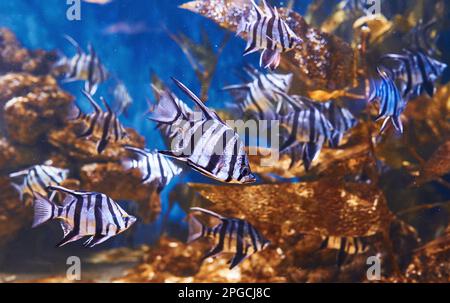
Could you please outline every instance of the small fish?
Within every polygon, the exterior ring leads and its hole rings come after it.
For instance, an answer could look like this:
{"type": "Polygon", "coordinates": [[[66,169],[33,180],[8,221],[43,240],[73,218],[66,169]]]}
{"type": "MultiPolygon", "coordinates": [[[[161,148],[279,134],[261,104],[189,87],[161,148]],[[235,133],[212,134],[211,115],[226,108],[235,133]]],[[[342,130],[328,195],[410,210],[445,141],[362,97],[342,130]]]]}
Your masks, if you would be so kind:
{"type": "Polygon", "coordinates": [[[169,184],[173,177],[181,173],[182,170],[166,157],[156,151],[152,152],[153,151],[144,150],[126,145],[125,149],[126,149],[134,154],[135,158],[130,159],[126,159],[121,162],[126,169],[139,169],[142,174],[142,183],[150,183],[157,182],[158,186],[158,192],[161,192],[166,185],[169,184]]]}
{"type": "Polygon", "coordinates": [[[93,247],[126,230],[136,222],[136,218],[127,214],[116,202],[104,194],[93,192],[73,191],[60,186],[50,186],[47,190],[56,191],[65,194],[65,198],[61,206],[38,194],[34,204],[35,213],[34,216],[33,228],[53,219],[59,219],[64,233],[64,238],[56,245],[60,247],[66,244],[80,239],[86,236],[90,236],[88,240],[83,245],[87,247],[93,247]]]}
{"type": "Polygon", "coordinates": [[[108,35],[117,34],[135,35],[144,33],[149,31],[149,29],[146,24],[145,22],[130,23],[126,22],[119,22],[110,25],[103,30],[103,33],[108,35]]]}
{"type": "Polygon", "coordinates": [[[247,45],[244,52],[244,56],[259,50],[263,51],[260,58],[260,66],[266,68],[276,69],[280,63],[281,57],[281,53],[289,51],[302,42],[302,41],[279,15],[277,9],[270,6],[263,0],[264,10],[261,10],[255,2],[251,0],[253,6],[249,20],[243,18],[240,23],[237,31],[237,35],[244,32],[247,33],[247,45]]]}
{"type": "Polygon", "coordinates": [[[205,106],[199,98],[180,82],[173,78],[174,81],[181,90],[194,101],[197,106],[201,111],[196,114],[189,120],[183,110],[170,94],[165,94],[151,114],[149,119],[160,124],[172,125],[176,125],[175,129],[173,130],[175,134],[171,146],[171,150],[165,151],[160,151],[162,154],[173,157],[186,163],[195,170],[209,177],[222,182],[231,183],[250,183],[256,181],[251,171],[248,158],[245,152],[243,143],[240,139],[238,134],[231,128],[212,110],[205,106]]]}
{"type": "Polygon", "coordinates": [[[372,88],[373,92],[370,101],[378,100],[380,104],[379,114],[375,120],[385,119],[381,128],[380,133],[384,131],[387,126],[387,122],[391,121],[397,131],[401,133],[403,132],[403,126],[400,117],[406,106],[407,102],[401,95],[401,94],[390,75],[388,75],[387,71],[379,67],[377,67],[378,73],[381,78],[381,81],[375,82],[375,86],[376,87],[372,88]]]}
{"type": "Polygon", "coordinates": [[[114,102],[117,106],[116,113],[117,117],[123,114],[127,115],[128,108],[132,105],[133,101],[133,100],[128,91],[126,87],[122,81],[119,81],[117,85],[115,87],[113,92],[114,102]]]}
{"type": "Polygon", "coordinates": [[[261,73],[254,69],[248,68],[246,70],[251,79],[251,82],[239,85],[233,85],[225,87],[223,89],[230,92],[235,97],[242,112],[255,116],[260,120],[276,120],[279,114],[283,111],[282,97],[276,92],[287,93],[291,87],[293,75],[289,74],[261,73]]]}
{"type": "Polygon", "coordinates": [[[323,241],[321,245],[320,249],[329,249],[338,250],[337,260],[337,264],[339,268],[344,264],[346,259],[348,255],[355,255],[364,253],[368,251],[369,247],[366,242],[363,238],[351,237],[337,237],[331,236],[329,237],[323,237],[323,241]]]}
{"type": "Polygon", "coordinates": [[[439,61],[431,57],[422,51],[412,50],[405,50],[400,54],[387,54],[381,58],[383,68],[388,69],[390,73],[395,80],[403,98],[408,99],[414,98],[420,96],[424,91],[431,97],[435,94],[435,83],[439,77],[441,77],[444,71],[448,66],[444,63],[439,61]],[[388,60],[399,63],[397,67],[389,67],[382,62],[390,61],[388,60]]]}
{"type": "Polygon", "coordinates": [[[23,201],[26,196],[31,197],[35,197],[37,193],[43,196],[48,196],[47,187],[53,185],[58,185],[67,178],[70,170],[55,167],[47,165],[36,165],[21,171],[10,174],[9,176],[11,179],[15,179],[22,178],[22,184],[11,183],[16,188],[20,195],[20,199],[23,201]]]}
{"type": "Polygon", "coordinates": [[[104,98],[100,98],[107,110],[105,113],[88,92],[83,91],[83,93],[94,109],[94,112],[90,114],[84,114],[80,111],[76,120],[84,123],[86,127],[79,136],[81,138],[85,137],[87,138],[91,137],[98,139],[97,146],[98,155],[102,153],[112,139],[117,142],[126,138],[128,133],[120,122],[116,114],[113,112],[104,98]]]}
{"type": "MultiPolygon", "coordinates": [[[[312,100],[301,96],[290,96],[283,93],[284,101],[288,102],[294,109],[291,113],[280,117],[280,125],[286,129],[288,133],[287,137],[284,141],[280,149],[280,153],[287,153],[292,155],[294,153],[299,155],[294,158],[302,158],[305,169],[309,169],[312,162],[316,159],[320,152],[324,143],[333,138],[334,130],[333,126],[326,116],[319,110],[312,100]]],[[[291,166],[295,163],[291,162],[291,166]]]]}
{"type": "Polygon", "coordinates": [[[93,47],[90,43],[88,46],[89,53],[85,53],[76,41],[70,36],[66,35],[65,37],[75,48],[77,52],[75,56],[69,59],[64,59],[61,64],[65,65],[67,69],[65,76],[64,82],[85,81],[85,90],[94,95],[96,92],[99,84],[107,80],[108,76],[108,72],[102,64],[93,47]]]}
{"type": "Polygon", "coordinates": [[[338,147],[345,133],[356,125],[357,121],[351,112],[347,109],[343,107],[337,105],[336,102],[330,101],[329,102],[321,103],[317,105],[318,108],[330,122],[333,128],[331,137],[329,140],[331,147],[338,147]]]}
{"type": "Polygon", "coordinates": [[[189,218],[189,234],[187,242],[190,243],[201,238],[213,238],[217,244],[214,248],[207,253],[203,258],[215,257],[223,253],[233,253],[234,257],[229,261],[231,270],[251,255],[266,248],[271,243],[264,238],[258,230],[247,221],[241,219],[231,218],[227,218],[208,210],[197,207],[194,207],[190,210],[200,212],[209,215],[221,221],[213,227],[208,227],[202,223],[192,215],[189,218]]]}

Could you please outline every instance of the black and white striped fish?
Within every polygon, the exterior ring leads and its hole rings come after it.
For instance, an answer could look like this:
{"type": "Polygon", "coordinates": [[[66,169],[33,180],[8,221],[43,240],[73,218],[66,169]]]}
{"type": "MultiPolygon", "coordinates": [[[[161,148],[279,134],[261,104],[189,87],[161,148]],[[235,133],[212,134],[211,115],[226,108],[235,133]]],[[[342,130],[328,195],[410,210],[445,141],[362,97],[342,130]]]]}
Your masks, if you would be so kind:
{"type": "MultiPolygon", "coordinates": [[[[312,100],[301,96],[290,96],[286,94],[282,94],[284,101],[288,102],[292,107],[293,111],[286,115],[280,117],[280,125],[286,130],[288,134],[284,140],[280,148],[280,152],[289,154],[295,158],[302,158],[305,169],[309,170],[311,164],[318,156],[322,148],[324,143],[332,139],[334,134],[334,130],[333,126],[326,116],[319,110],[312,100]]],[[[295,164],[295,162],[291,162],[291,166],[295,164]]]]}
{"type": "Polygon", "coordinates": [[[379,114],[375,120],[384,119],[380,132],[383,132],[387,126],[387,122],[391,121],[397,131],[401,133],[403,132],[403,125],[400,118],[402,113],[406,107],[407,101],[403,98],[394,81],[385,69],[379,67],[377,68],[380,79],[379,81],[372,81],[372,91],[370,101],[378,100],[380,105],[379,114]]]}
{"type": "Polygon", "coordinates": [[[107,110],[105,113],[101,107],[97,104],[90,94],[83,90],[83,93],[94,109],[94,112],[90,114],[83,114],[80,110],[77,119],[75,120],[83,122],[84,126],[85,126],[82,132],[79,136],[81,138],[94,138],[97,142],[97,151],[100,155],[104,151],[110,141],[119,142],[127,137],[127,133],[117,116],[111,109],[105,99],[101,97],[101,100],[107,110]]]}
{"type": "Polygon", "coordinates": [[[224,87],[223,89],[230,92],[235,98],[241,111],[257,118],[260,120],[275,120],[278,118],[278,114],[282,113],[283,109],[282,97],[275,92],[288,93],[291,86],[293,74],[261,73],[254,69],[247,68],[246,70],[251,78],[251,82],[243,84],[224,87]]]}
{"type": "Polygon", "coordinates": [[[122,161],[123,166],[127,169],[140,169],[142,176],[142,183],[152,183],[156,182],[158,185],[157,189],[159,193],[165,186],[170,183],[173,177],[181,173],[182,170],[166,157],[156,151],[150,151],[128,146],[124,148],[133,153],[134,157],[122,161]]]}
{"type": "Polygon", "coordinates": [[[433,58],[422,51],[416,50],[405,50],[400,54],[388,54],[382,57],[382,67],[390,72],[403,98],[408,99],[414,98],[419,96],[425,91],[431,98],[435,92],[435,83],[442,75],[447,66],[446,64],[433,58]],[[392,64],[396,62],[396,66],[388,65],[390,60],[392,64]]]}
{"type": "Polygon", "coordinates": [[[336,104],[336,102],[331,101],[317,104],[318,108],[330,122],[333,128],[332,134],[329,142],[331,147],[338,147],[344,136],[346,132],[352,128],[357,124],[357,120],[349,110],[336,104]]]}
{"type": "Polygon", "coordinates": [[[340,237],[330,236],[328,237],[323,237],[323,241],[321,245],[320,249],[327,249],[338,250],[337,259],[337,263],[338,267],[342,266],[345,262],[348,255],[355,255],[364,253],[368,251],[369,247],[366,242],[364,238],[350,237],[340,237]]]}
{"type": "Polygon", "coordinates": [[[61,207],[41,195],[37,196],[34,206],[35,211],[34,218],[33,227],[36,227],[50,220],[57,219],[61,222],[61,226],[64,233],[64,238],[56,245],[60,247],[66,244],[80,239],[86,236],[90,236],[84,244],[87,247],[93,247],[126,230],[137,221],[135,217],[127,214],[116,202],[104,194],[92,192],[73,191],[60,186],[49,186],[49,190],[56,191],[66,195],[61,207]]]}
{"type": "Polygon", "coordinates": [[[231,218],[227,218],[208,210],[197,207],[193,207],[191,210],[200,212],[209,215],[221,221],[213,227],[207,227],[191,214],[189,218],[189,229],[188,244],[200,238],[213,238],[217,245],[207,253],[203,258],[215,257],[222,253],[233,253],[234,257],[229,261],[231,270],[253,254],[266,248],[271,243],[265,239],[259,231],[247,221],[241,219],[231,218]]]}
{"type": "Polygon", "coordinates": [[[201,112],[194,112],[194,117],[189,119],[184,115],[182,107],[170,97],[162,98],[151,114],[149,119],[161,124],[176,125],[173,139],[171,143],[171,150],[159,152],[185,162],[191,167],[204,175],[222,182],[231,183],[247,183],[254,182],[255,178],[251,171],[248,158],[244,149],[244,145],[236,131],[231,128],[212,110],[205,106],[201,100],[178,80],[173,79],[179,88],[193,100],[201,112]]]}
{"type": "Polygon", "coordinates": [[[65,35],[65,38],[76,48],[76,55],[69,59],[64,59],[63,62],[67,69],[64,82],[85,81],[85,90],[94,95],[97,90],[99,84],[107,80],[108,76],[108,72],[102,64],[93,47],[90,43],[88,46],[89,53],[85,53],[76,41],[72,37],[65,35]]]}
{"type": "Polygon", "coordinates": [[[47,187],[53,185],[58,185],[68,177],[69,170],[61,168],[54,167],[49,165],[35,165],[24,170],[13,173],[8,176],[12,179],[20,179],[22,183],[16,183],[12,182],[12,185],[16,188],[20,195],[20,199],[24,200],[26,197],[33,198],[38,194],[44,196],[48,196],[47,187]]]}
{"type": "Polygon", "coordinates": [[[244,56],[257,51],[262,50],[260,61],[260,66],[266,68],[276,69],[280,63],[281,57],[281,53],[289,51],[302,42],[300,39],[280,16],[276,8],[269,6],[265,0],[262,0],[264,6],[263,10],[252,0],[251,1],[253,6],[248,20],[244,17],[240,23],[237,31],[237,35],[244,32],[247,34],[247,45],[244,52],[244,56]]]}

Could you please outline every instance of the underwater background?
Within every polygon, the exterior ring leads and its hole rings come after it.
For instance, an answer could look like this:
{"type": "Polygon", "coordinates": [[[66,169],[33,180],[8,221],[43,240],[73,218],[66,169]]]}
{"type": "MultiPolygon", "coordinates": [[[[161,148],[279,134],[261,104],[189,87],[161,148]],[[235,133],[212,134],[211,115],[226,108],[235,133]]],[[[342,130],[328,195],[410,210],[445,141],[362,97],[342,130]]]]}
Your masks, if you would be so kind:
{"type": "MultiPolygon", "coordinates": [[[[206,58],[220,52],[206,95],[207,106],[229,115],[227,104],[234,101],[231,95],[221,89],[225,86],[242,82],[243,66],[248,64],[257,67],[259,63],[259,53],[242,57],[247,42],[201,15],[179,8],[187,0],[113,0],[105,4],[91,3],[97,1],[81,1],[81,20],[67,20],[66,13],[69,6],[64,0],[20,0],[0,2],[0,27],[9,29],[25,49],[57,50],[58,55],[74,56],[75,50],[63,36],[68,34],[85,50],[89,42],[93,45],[101,61],[113,77],[100,85],[95,97],[102,96],[112,101],[115,80],[121,80],[126,87],[133,101],[126,114],[119,117],[125,127],[132,128],[145,139],[145,147],[151,149],[165,149],[164,137],[145,116],[149,109],[148,99],[153,105],[155,101],[150,85],[152,77],[156,75],[165,83],[174,88],[169,77],[176,77],[194,92],[201,92],[201,82],[182,47],[201,45],[204,37],[208,37],[211,48],[206,58]],[[195,43],[182,45],[175,40],[173,35],[184,35],[195,43]]],[[[42,279],[55,276],[55,281],[64,281],[65,259],[73,255],[97,260],[86,262],[87,273],[83,280],[108,281],[113,277],[120,277],[124,270],[141,263],[151,263],[142,260],[152,247],[164,246],[159,256],[165,256],[164,249],[174,246],[184,251],[187,232],[186,212],[191,204],[192,194],[185,194],[184,185],[188,182],[219,185],[219,183],[187,168],[161,192],[160,212],[151,220],[139,220],[130,230],[90,250],[83,248],[76,242],[61,248],[54,248],[61,233],[59,225],[53,222],[33,230],[26,226],[18,229],[17,234],[0,248],[0,280],[8,281],[42,279]],[[151,247],[143,249],[142,244],[151,247]]],[[[450,200],[450,192],[447,187],[450,181],[448,171],[440,175],[440,181],[433,181],[423,188],[407,191],[411,178],[401,167],[400,160],[395,160],[394,168],[379,178],[391,211],[395,212],[426,203],[443,203],[450,200]],[[410,199],[412,195],[414,201],[403,205],[395,204],[399,200],[410,199]]],[[[449,220],[448,205],[441,205],[427,208],[416,216],[404,219],[408,224],[416,227],[421,238],[427,242],[444,234],[449,220]]],[[[440,1],[447,5],[442,17],[445,21],[436,44],[441,55],[440,61],[450,64],[450,27],[448,23],[450,11],[448,1],[440,1]]],[[[315,176],[324,174],[324,170],[312,177],[304,173],[282,174],[270,173],[268,178],[258,175],[257,184],[294,183],[311,180],[316,181],[315,176]]],[[[82,111],[89,111],[89,104],[82,95],[81,90],[83,86],[81,82],[60,83],[61,89],[71,94],[82,111]]],[[[184,255],[163,267],[164,271],[184,277],[194,276],[194,272],[173,263],[196,263],[184,255]]],[[[308,20],[316,26],[333,12],[339,1],[313,1],[322,4],[321,9],[316,11],[317,16],[308,20]]],[[[303,16],[307,14],[311,1],[269,1],[278,8],[291,4],[293,10],[303,16]]],[[[428,144],[422,158],[429,159],[437,147],[448,139],[448,133],[443,131],[440,141],[431,139],[414,141],[428,144]]],[[[138,203],[116,199],[127,212],[138,216],[138,203]]],[[[412,10],[403,0],[394,0],[391,9],[400,15],[403,8],[412,10]]],[[[379,153],[390,158],[388,149],[401,143],[397,135],[388,133],[399,141],[385,143],[387,147],[379,153]]],[[[448,68],[440,78],[440,86],[449,88],[450,72],[448,68]]],[[[316,273],[320,277],[312,281],[338,281],[335,275],[316,273]]],[[[243,281],[227,271],[222,276],[224,281],[243,281]]],[[[399,256],[402,270],[414,258],[399,256]]],[[[303,281],[302,275],[291,272],[288,281],[303,281]]],[[[120,281],[147,281],[136,274],[137,278],[132,275],[120,281]]],[[[270,274],[257,272],[262,281],[271,281],[270,274]]],[[[342,37],[349,45],[353,42],[337,30],[333,34],[342,37]]],[[[449,107],[448,93],[441,91],[441,97],[449,107]]],[[[245,267],[246,279],[251,282],[251,269],[245,267]]],[[[286,240],[285,245],[295,247],[295,240],[286,240]]],[[[300,259],[304,257],[302,253],[290,257],[300,259]]],[[[449,124],[448,118],[444,117],[441,124],[449,124]]],[[[362,174],[365,178],[371,173],[363,170],[362,174]]],[[[137,267],[136,271],[151,270],[137,267]]],[[[342,281],[353,280],[347,276],[342,281]]],[[[206,273],[203,281],[209,281],[206,273]]],[[[402,238],[398,243],[408,242],[402,238]]],[[[252,198],[258,201],[258,194],[252,198]]],[[[293,267],[305,266],[299,263],[293,267]]],[[[401,230],[410,228],[396,227],[401,230]]],[[[168,274],[166,281],[171,281],[168,274]]]]}

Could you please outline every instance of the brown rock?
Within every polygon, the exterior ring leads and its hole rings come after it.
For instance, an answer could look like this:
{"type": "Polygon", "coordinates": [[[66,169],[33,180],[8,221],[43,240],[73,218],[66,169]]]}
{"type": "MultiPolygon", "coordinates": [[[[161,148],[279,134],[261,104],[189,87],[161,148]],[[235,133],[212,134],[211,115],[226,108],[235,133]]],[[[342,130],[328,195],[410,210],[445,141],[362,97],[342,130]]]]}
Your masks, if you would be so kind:
{"type": "Polygon", "coordinates": [[[24,83],[31,83],[31,86],[24,87],[19,91],[23,94],[20,97],[15,90],[15,97],[6,102],[4,107],[5,127],[9,137],[12,141],[27,145],[33,145],[46,134],[51,129],[61,127],[66,122],[67,116],[72,107],[73,97],[60,89],[57,84],[55,79],[50,76],[35,77],[27,74],[28,79],[24,83]],[[37,81],[40,86],[35,86],[37,81]]]}

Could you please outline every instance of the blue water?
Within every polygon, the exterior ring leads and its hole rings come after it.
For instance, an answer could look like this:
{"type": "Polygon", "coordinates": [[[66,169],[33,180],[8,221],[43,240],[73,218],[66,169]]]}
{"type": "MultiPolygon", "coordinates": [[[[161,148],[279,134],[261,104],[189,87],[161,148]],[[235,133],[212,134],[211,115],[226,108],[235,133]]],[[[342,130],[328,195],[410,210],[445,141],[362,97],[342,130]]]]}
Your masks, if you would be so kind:
{"type": "MultiPolygon", "coordinates": [[[[212,22],[196,14],[177,8],[187,0],[115,0],[106,6],[81,2],[81,21],[70,21],[66,19],[67,0],[24,0],[0,1],[0,26],[10,28],[27,48],[57,49],[67,55],[72,55],[74,51],[70,44],[62,38],[64,34],[70,35],[85,48],[89,42],[92,43],[107,69],[124,82],[134,100],[128,117],[122,117],[122,121],[125,126],[132,127],[146,138],[149,148],[164,148],[159,133],[154,130],[154,125],[146,120],[142,114],[148,110],[146,99],[152,96],[149,85],[149,74],[151,70],[168,83],[171,76],[178,78],[195,91],[199,92],[200,83],[184,54],[176,43],[170,39],[164,28],[168,28],[173,33],[183,33],[195,41],[200,41],[201,28],[205,29],[216,48],[220,45],[226,32],[212,22]],[[134,35],[120,34],[109,35],[104,33],[105,28],[118,22],[138,23],[144,22],[150,31],[134,35]]],[[[225,48],[220,60],[209,91],[208,106],[221,109],[231,97],[219,90],[225,85],[241,82],[236,73],[245,62],[256,65],[258,54],[246,57],[241,57],[246,42],[233,36],[225,48]]],[[[157,221],[149,226],[138,225],[136,242],[155,242],[161,233],[166,231],[181,238],[185,228],[183,220],[184,214],[180,207],[176,205],[168,212],[168,195],[175,182],[162,193],[163,213],[157,221]]],[[[81,81],[62,86],[77,97],[77,102],[83,104],[80,94],[81,81]]],[[[195,173],[191,173],[178,178],[178,182],[197,180],[208,181],[195,173]]],[[[103,95],[111,100],[111,86],[100,86],[97,96],[103,95]]],[[[304,13],[310,1],[296,1],[295,10],[300,13],[304,13]]],[[[441,45],[450,45],[448,31],[441,37],[441,45]]],[[[272,1],[272,3],[280,5],[285,1],[272,1]]],[[[448,69],[445,77],[448,81],[450,72],[448,69]]],[[[449,52],[444,52],[447,63],[449,52]]]]}

